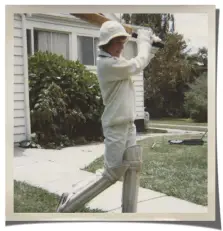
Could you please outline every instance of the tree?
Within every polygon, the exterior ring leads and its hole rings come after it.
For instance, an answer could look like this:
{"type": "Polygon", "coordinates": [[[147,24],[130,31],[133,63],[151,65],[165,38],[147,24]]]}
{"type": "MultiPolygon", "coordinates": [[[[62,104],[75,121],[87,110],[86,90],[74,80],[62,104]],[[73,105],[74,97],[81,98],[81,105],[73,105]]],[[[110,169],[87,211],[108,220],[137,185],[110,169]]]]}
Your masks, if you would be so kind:
{"type": "Polygon", "coordinates": [[[184,106],[186,111],[187,111],[191,118],[197,122],[207,122],[207,73],[204,72],[199,78],[197,78],[193,84],[190,84],[190,90],[185,93],[185,101],[184,106]]]}
{"type": "Polygon", "coordinates": [[[199,48],[197,52],[192,54],[188,53],[186,56],[186,58],[188,62],[190,65],[190,69],[191,77],[189,82],[191,83],[195,81],[195,79],[199,77],[204,73],[206,73],[208,68],[207,65],[208,55],[207,48],[203,47],[201,48],[199,48]]]}
{"type": "Polygon", "coordinates": [[[173,116],[180,117],[189,116],[188,111],[185,111],[184,102],[184,93],[191,88],[188,84],[192,84],[201,74],[207,71],[207,48],[201,48],[196,54],[189,54],[190,50],[187,49],[187,44],[182,35],[175,33],[175,22],[173,14],[124,14],[122,18],[132,24],[149,27],[165,41],[165,48],[158,51],[156,55],[151,61],[151,62],[144,70],[144,90],[145,108],[149,111],[151,116],[154,117],[173,116]]]}
{"type": "Polygon", "coordinates": [[[122,16],[122,20],[123,18],[126,24],[130,24],[130,20],[131,20],[130,14],[123,14],[122,16]]]}
{"type": "Polygon", "coordinates": [[[190,80],[191,65],[186,58],[188,54],[184,52],[187,45],[181,34],[175,33],[169,33],[166,35],[165,48],[159,50],[148,66],[144,71],[144,84],[145,88],[144,90],[145,104],[146,108],[150,113],[152,117],[174,116],[178,117],[184,115],[184,108],[183,104],[184,98],[184,93],[188,88],[187,84],[190,80]]]}

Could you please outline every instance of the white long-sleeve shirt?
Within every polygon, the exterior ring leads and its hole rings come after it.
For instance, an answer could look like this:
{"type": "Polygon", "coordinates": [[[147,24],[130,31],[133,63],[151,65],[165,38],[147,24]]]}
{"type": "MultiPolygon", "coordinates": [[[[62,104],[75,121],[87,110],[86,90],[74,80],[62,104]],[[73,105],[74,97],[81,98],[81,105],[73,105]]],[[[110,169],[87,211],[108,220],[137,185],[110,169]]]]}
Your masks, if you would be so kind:
{"type": "Polygon", "coordinates": [[[99,55],[97,59],[97,75],[102,96],[105,108],[101,118],[103,127],[106,127],[125,123],[132,122],[136,119],[135,104],[135,93],[134,86],[132,81],[131,76],[136,75],[142,71],[148,65],[150,61],[154,56],[151,52],[151,44],[147,41],[138,41],[138,55],[134,58],[127,60],[122,57],[118,58],[112,56],[106,52],[102,50],[99,51],[99,55]]]}

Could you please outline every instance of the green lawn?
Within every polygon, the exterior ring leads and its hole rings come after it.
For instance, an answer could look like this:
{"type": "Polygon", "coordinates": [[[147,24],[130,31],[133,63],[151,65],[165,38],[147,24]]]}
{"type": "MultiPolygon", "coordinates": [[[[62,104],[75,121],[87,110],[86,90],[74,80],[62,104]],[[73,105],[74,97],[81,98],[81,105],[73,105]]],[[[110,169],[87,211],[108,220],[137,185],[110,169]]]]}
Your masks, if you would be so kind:
{"type": "MultiPolygon", "coordinates": [[[[55,213],[59,200],[59,196],[55,194],[49,192],[45,190],[38,187],[34,187],[26,183],[17,181],[14,181],[14,212],[17,213],[55,213]]],[[[85,213],[100,213],[104,212],[104,211],[96,209],[90,209],[86,207],[80,211],[78,212],[85,213]]]]}
{"type": "MultiPolygon", "coordinates": [[[[172,196],[198,204],[207,206],[207,146],[206,142],[203,146],[172,145],[167,144],[169,139],[174,139],[197,138],[201,136],[189,135],[180,136],[155,137],[137,142],[143,146],[143,167],[141,173],[140,186],[146,188],[167,194],[167,195],[172,196]],[[152,148],[155,141],[156,145],[152,148]]],[[[103,157],[100,157],[84,169],[88,171],[93,172],[100,168],[103,168],[103,157]]]]}
{"type": "Polygon", "coordinates": [[[151,117],[151,124],[153,123],[160,124],[158,123],[162,124],[166,124],[179,125],[185,125],[202,126],[207,126],[207,123],[197,123],[193,121],[193,120],[189,118],[190,119],[182,118],[172,118],[174,119],[169,118],[153,119],[151,117]]]}

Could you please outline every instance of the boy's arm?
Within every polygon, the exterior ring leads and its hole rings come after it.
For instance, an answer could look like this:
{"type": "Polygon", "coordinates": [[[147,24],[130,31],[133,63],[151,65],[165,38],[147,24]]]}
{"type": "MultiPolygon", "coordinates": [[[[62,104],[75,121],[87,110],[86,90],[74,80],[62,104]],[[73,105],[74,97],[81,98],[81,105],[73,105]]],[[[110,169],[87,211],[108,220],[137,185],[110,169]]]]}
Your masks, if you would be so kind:
{"type": "Polygon", "coordinates": [[[138,47],[138,54],[136,57],[129,60],[123,59],[115,59],[115,62],[111,65],[111,69],[110,71],[114,74],[115,78],[126,79],[126,76],[130,76],[135,75],[141,72],[148,65],[150,61],[154,56],[158,49],[159,48],[153,48],[151,44],[155,41],[162,41],[157,37],[152,35],[150,31],[144,30],[139,30],[138,33],[137,43],[138,47]]]}

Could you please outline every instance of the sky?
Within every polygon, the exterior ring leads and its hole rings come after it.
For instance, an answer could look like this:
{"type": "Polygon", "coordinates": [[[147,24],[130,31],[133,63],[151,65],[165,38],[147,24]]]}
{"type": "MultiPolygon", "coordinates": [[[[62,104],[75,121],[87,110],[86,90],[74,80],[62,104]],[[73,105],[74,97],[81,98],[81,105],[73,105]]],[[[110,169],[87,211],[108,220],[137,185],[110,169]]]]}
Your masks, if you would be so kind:
{"type": "Polygon", "coordinates": [[[195,51],[200,47],[204,46],[208,48],[208,16],[207,14],[195,13],[181,13],[177,14],[174,14],[175,20],[175,31],[183,35],[185,40],[189,43],[189,47],[191,47],[193,52],[197,52],[195,51]],[[191,40],[190,41],[190,42],[187,41],[191,40]]]}

